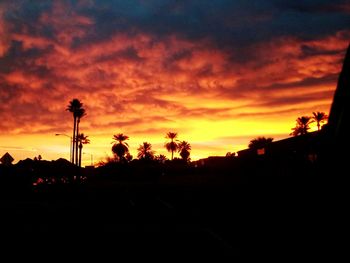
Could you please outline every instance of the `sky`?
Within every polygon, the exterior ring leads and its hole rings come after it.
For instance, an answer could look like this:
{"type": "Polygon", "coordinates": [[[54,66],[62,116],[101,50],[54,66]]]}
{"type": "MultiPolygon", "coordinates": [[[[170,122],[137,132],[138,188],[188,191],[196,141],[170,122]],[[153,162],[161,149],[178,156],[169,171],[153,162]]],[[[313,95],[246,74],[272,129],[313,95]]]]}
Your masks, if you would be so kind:
{"type": "Polygon", "coordinates": [[[69,142],[73,126],[73,117],[65,108],[74,97],[82,101],[87,114],[80,122],[81,131],[90,138],[91,143],[84,146],[83,164],[95,163],[111,156],[112,136],[121,133],[128,135],[131,154],[136,158],[138,146],[144,142],[150,142],[157,154],[169,156],[164,147],[166,132],[178,132],[178,139],[187,141],[192,145],[191,160],[238,151],[247,147],[250,140],[259,136],[272,137],[276,140],[288,137],[297,117],[317,111],[329,112],[345,52],[350,40],[350,0],[343,1],[221,0],[103,0],[59,1],[1,0],[0,8],[0,155],[9,152],[17,161],[41,155],[45,159],[69,158],[69,142]],[[67,135],[55,136],[56,133],[67,135]]]}

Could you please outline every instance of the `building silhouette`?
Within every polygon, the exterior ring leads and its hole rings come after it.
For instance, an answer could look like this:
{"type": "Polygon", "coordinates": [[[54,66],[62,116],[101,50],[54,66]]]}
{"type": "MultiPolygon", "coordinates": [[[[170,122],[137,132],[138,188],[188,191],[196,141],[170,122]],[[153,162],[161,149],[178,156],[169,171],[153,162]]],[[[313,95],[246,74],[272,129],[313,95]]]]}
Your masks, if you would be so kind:
{"type": "Polygon", "coordinates": [[[9,166],[13,164],[11,163],[15,160],[14,159],[7,151],[1,158],[0,160],[1,164],[5,165],[3,166],[9,166]]]}

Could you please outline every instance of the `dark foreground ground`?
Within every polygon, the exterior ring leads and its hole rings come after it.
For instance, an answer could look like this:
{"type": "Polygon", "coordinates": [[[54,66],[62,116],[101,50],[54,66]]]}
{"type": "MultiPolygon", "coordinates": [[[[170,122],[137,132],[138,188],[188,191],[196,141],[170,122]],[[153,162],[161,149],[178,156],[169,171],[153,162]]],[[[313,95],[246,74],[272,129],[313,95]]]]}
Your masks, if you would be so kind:
{"type": "Polygon", "coordinates": [[[343,207],[345,194],[339,190],[339,182],[323,178],[278,178],[264,177],[245,182],[222,182],[197,184],[189,183],[149,182],[96,182],[83,185],[56,186],[28,189],[3,189],[0,195],[1,226],[2,250],[9,248],[17,250],[11,257],[27,255],[36,256],[46,253],[55,258],[95,259],[99,262],[114,261],[127,257],[151,260],[157,258],[166,262],[172,259],[187,260],[211,259],[216,262],[222,259],[231,258],[239,260],[251,260],[273,259],[283,262],[287,260],[297,260],[336,259],[344,248],[342,238],[344,234],[342,219],[348,207],[343,207]]]}

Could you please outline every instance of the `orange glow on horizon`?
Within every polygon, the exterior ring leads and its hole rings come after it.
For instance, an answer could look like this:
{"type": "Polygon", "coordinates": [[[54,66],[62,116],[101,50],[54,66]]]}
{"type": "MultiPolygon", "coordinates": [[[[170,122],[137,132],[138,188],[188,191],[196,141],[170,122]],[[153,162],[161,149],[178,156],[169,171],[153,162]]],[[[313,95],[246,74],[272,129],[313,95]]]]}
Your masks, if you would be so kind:
{"type": "Polygon", "coordinates": [[[276,140],[288,137],[297,117],[304,115],[311,116],[313,111],[322,111],[328,114],[345,50],[349,42],[347,37],[350,31],[338,31],[318,39],[306,40],[291,36],[279,36],[242,47],[250,58],[243,57],[240,50],[221,48],[208,37],[193,39],[174,33],[157,36],[146,31],[118,32],[105,39],[94,39],[90,29],[97,23],[93,18],[71,11],[67,17],[64,3],[55,3],[51,9],[39,15],[35,25],[25,27],[17,32],[11,32],[11,26],[6,21],[0,8],[0,35],[5,35],[0,41],[0,59],[15,66],[0,71],[0,97],[2,101],[0,132],[0,155],[9,152],[16,161],[41,155],[44,159],[53,160],[62,157],[69,160],[69,137],[54,135],[61,132],[71,137],[73,122],[71,114],[65,110],[71,98],[79,98],[84,104],[87,114],[81,121],[81,132],[89,136],[91,144],[84,145],[83,165],[90,165],[92,155],[94,164],[111,156],[112,136],[121,132],[129,136],[130,152],[136,158],[138,146],[144,142],[150,142],[157,154],[171,155],[164,149],[165,135],[168,131],[177,132],[180,140],[188,141],[192,146],[191,156],[192,160],[239,151],[247,147],[250,140],[258,136],[270,136],[276,140]],[[30,33],[49,25],[55,31],[55,37],[30,33]],[[21,52],[27,57],[14,57],[22,63],[6,60],[6,54],[21,52]],[[78,42],[86,36],[90,36],[92,41],[85,43],[78,42]]]}

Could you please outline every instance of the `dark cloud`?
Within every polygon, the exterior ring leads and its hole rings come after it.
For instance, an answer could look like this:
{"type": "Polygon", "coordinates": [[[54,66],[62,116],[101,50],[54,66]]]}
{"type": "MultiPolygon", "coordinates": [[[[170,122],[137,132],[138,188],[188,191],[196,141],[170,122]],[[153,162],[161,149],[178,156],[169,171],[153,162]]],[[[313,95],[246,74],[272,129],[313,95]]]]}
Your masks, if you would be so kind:
{"type": "Polygon", "coordinates": [[[340,0],[329,2],[331,1],[325,0],[305,0],[301,2],[299,1],[300,2],[295,1],[295,2],[279,0],[273,0],[274,5],[278,7],[283,10],[292,10],[303,13],[332,13],[336,12],[347,13],[346,6],[349,6],[349,1],[345,0],[340,0]]]}
{"type": "Polygon", "coordinates": [[[221,93],[233,99],[249,99],[254,94],[259,96],[259,100],[264,102],[255,104],[249,106],[262,106],[264,107],[269,106],[273,107],[277,106],[298,104],[312,101],[316,101],[320,99],[331,98],[333,95],[333,91],[326,91],[317,93],[317,96],[300,94],[300,91],[307,89],[311,90],[316,87],[329,86],[334,86],[338,78],[338,74],[328,74],[320,78],[312,77],[307,77],[301,80],[287,83],[275,83],[265,86],[261,86],[256,83],[249,82],[250,80],[246,83],[242,80],[238,88],[225,89],[221,89],[221,93]],[[291,95],[278,96],[279,93],[284,91],[290,91],[291,95]],[[273,99],[269,98],[273,97],[273,99]]]}
{"type": "Polygon", "coordinates": [[[180,61],[189,59],[192,57],[192,53],[193,51],[189,49],[182,49],[176,52],[175,52],[168,57],[164,60],[163,66],[168,67],[170,66],[168,65],[172,65],[175,63],[180,61]]]}
{"type": "Polygon", "coordinates": [[[308,94],[303,94],[291,96],[277,97],[270,97],[268,96],[264,98],[262,103],[256,103],[255,106],[262,107],[269,107],[273,108],[275,107],[288,105],[293,106],[302,105],[306,103],[315,102],[322,100],[326,100],[333,96],[334,92],[333,90],[329,91],[311,92],[308,94]]]}
{"type": "Polygon", "coordinates": [[[181,1],[164,0],[160,1],[144,1],[140,0],[124,1],[93,1],[93,4],[85,5],[80,4],[76,1],[26,1],[18,2],[18,7],[9,9],[4,16],[14,32],[25,32],[29,34],[57,40],[58,31],[61,27],[57,28],[52,24],[46,24],[39,21],[45,12],[55,20],[59,14],[64,21],[73,16],[85,16],[92,20],[92,24],[79,24],[76,20],[72,20],[69,25],[84,29],[86,33],[82,36],[76,36],[71,44],[71,48],[79,48],[83,45],[104,41],[112,38],[115,34],[124,33],[131,35],[141,32],[152,34],[155,38],[174,34],[189,40],[208,38],[212,41],[213,45],[228,49],[238,47],[243,44],[247,45],[257,41],[266,41],[279,36],[293,35],[303,38],[312,38],[321,37],[333,32],[348,29],[350,22],[350,13],[343,12],[346,1],[336,0],[331,2],[327,1],[314,1],[290,2],[275,0],[263,1],[249,0],[251,1],[239,0],[234,1],[226,0],[213,1],[209,0],[181,1]],[[62,10],[54,12],[59,6],[62,10]]]}
{"type": "Polygon", "coordinates": [[[0,112],[5,112],[5,108],[8,103],[16,99],[17,99],[19,93],[21,89],[22,88],[18,85],[11,85],[6,82],[2,79],[0,79],[0,112]]]}
{"type": "Polygon", "coordinates": [[[6,21],[9,25],[11,31],[18,33],[25,33],[36,36],[43,35],[49,37],[54,37],[54,32],[49,24],[42,27],[38,27],[38,22],[42,14],[47,11],[52,9],[52,1],[32,1],[28,0],[16,1],[5,1],[5,10],[4,17],[6,21]]]}
{"type": "Polygon", "coordinates": [[[266,91],[271,91],[288,90],[298,89],[308,87],[316,87],[322,85],[331,85],[335,83],[338,78],[338,74],[328,74],[326,75],[318,78],[314,77],[308,77],[299,81],[292,82],[288,83],[274,83],[270,85],[263,88],[266,91]]]}
{"type": "Polygon", "coordinates": [[[43,65],[36,65],[35,60],[40,58],[52,52],[53,49],[50,46],[42,49],[36,47],[25,49],[22,41],[13,40],[11,43],[9,48],[6,54],[2,57],[0,57],[0,73],[8,73],[14,70],[18,70],[19,69],[27,71],[30,74],[34,74],[40,77],[45,78],[49,78],[51,73],[49,69],[43,65]]]}
{"type": "Polygon", "coordinates": [[[143,60],[143,58],[138,55],[138,51],[133,47],[131,46],[117,52],[113,52],[112,54],[107,54],[99,56],[95,61],[95,63],[99,63],[108,61],[113,60],[126,60],[137,63],[138,62],[142,62],[143,60]]]}
{"type": "MultiPolygon", "coordinates": [[[[88,43],[104,41],[121,32],[132,35],[138,32],[145,32],[156,37],[175,34],[187,39],[195,39],[210,38],[214,45],[228,48],[259,41],[267,41],[273,37],[293,34],[302,38],[321,37],[331,32],[348,29],[350,22],[349,13],[343,11],[346,1],[310,1],[294,2],[271,0],[267,1],[221,0],[213,1],[209,0],[181,1],[164,0],[160,1],[110,1],[94,1],[94,4],[86,5],[80,5],[75,1],[64,1],[66,6],[64,10],[68,18],[72,13],[88,17],[93,21],[93,25],[86,27],[86,34],[80,37],[76,37],[72,43],[72,47],[78,48],[88,43]]],[[[18,8],[10,10],[5,16],[6,20],[11,24],[14,31],[19,32],[25,30],[31,34],[44,36],[56,40],[57,29],[48,24],[36,26],[43,13],[47,12],[52,16],[58,15],[50,11],[55,8],[55,1],[21,1],[18,8]]]]}
{"type": "Polygon", "coordinates": [[[310,56],[328,55],[336,55],[340,53],[339,50],[324,50],[321,48],[317,47],[313,47],[309,45],[306,44],[301,46],[302,53],[301,58],[304,58],[310,56]]]}

